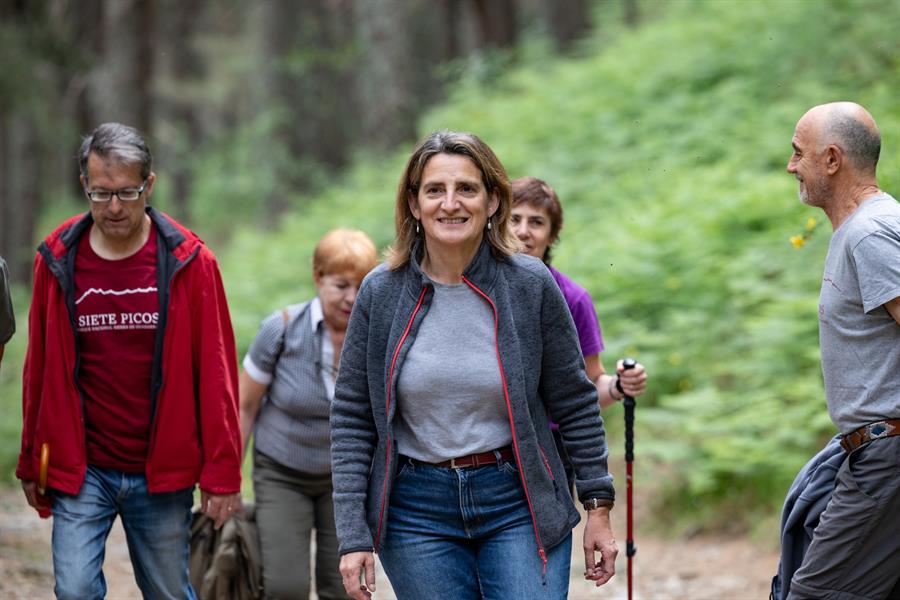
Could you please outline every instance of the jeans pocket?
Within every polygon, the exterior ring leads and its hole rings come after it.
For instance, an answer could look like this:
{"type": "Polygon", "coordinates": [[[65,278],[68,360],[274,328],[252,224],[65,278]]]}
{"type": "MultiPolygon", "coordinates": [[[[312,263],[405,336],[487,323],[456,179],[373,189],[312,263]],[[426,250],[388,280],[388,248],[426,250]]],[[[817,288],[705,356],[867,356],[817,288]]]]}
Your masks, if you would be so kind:
{"type": "Polygon", "coordinates": [[[519,477],[519,471],[516,465],[513,461],[503,461],[499,463],[498,468],[500,471],[517,478],[519,477]]]}
{"type": "Polygon", "coordinates": [[[412,462],[408,459],[402,459],[396,473],[394,477],[394,481],[400,480],[407,476],[411,473],[415,471],[415,467],[412,462]]]}
{"type": "Polygon", "coordinates": [[[852,484],[865,496],[876,499],[892,488],[891,483],[896,480],[898,468],[894,449],[889,445],[892,440],[874,440],[863,445],[851,453],[847,460],[847,466],[852,484]]]}

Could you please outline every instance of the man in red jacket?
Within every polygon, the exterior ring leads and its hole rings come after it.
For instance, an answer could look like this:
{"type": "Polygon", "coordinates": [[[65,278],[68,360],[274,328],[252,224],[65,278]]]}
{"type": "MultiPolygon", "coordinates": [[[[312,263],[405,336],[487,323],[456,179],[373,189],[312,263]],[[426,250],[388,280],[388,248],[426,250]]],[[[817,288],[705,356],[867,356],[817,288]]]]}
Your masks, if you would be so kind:
{"type": "Polygon", "coordinates": [[[21,452],[16,472],[30,505],[53,518],[52,550],[58,598],[102,598],[107,590],[102,571],[105,541],[117,514],[122,518],[137,583],[146,598],[195,598],[188,576],[189,538],[194,485],[200,483],[202,508],[220,527],[239,505],[240,453],[235,342],[216,258],[193,233],[147,204],[156,180],[149,146],[133,128],[108,122],[87,135],[79,151],[80,181],[90,204],[90,211],[67,220],[45,239],[36,255],[23,386],[23,428],[21,452]]]}

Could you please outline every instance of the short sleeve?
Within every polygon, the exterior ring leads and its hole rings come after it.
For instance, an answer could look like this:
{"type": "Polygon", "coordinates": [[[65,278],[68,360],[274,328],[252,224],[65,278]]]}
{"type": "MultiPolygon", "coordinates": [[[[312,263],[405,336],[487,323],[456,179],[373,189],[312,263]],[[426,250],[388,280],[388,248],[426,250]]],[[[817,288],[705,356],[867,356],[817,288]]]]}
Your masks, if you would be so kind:
{"type": "Polygon", "coordinates": [[[6,264],[4,260],[0,257],[0,345],[6,344],[15,332],[15,322],[9,284],[9,276],[6,264]]]}
{"type": "Polygon", "coordinates": [[[853,258],[856,266],[859,286],[865,312],[868,313],[900,295],[900,230],[880,230],[868,235],[859,242],[853,250],[853,258]]]}
{"type": "Polygon", "coordinates": [[[283,312],[279,310],[274,312],[263,320],[257,334],[252,342],[243,362],[243,366],[247,374],[253,379],[259,383],[267,385],[272,382],[275,367],[283,346],[285,326],[283,312]]]}
{"type": "Polygon", "coordinates": [[[580,345],[583,357],[601,353],[604,348],[597,315],[590,295],[585,291],[569,302],[569,309],[576,327],[580,345]]]}

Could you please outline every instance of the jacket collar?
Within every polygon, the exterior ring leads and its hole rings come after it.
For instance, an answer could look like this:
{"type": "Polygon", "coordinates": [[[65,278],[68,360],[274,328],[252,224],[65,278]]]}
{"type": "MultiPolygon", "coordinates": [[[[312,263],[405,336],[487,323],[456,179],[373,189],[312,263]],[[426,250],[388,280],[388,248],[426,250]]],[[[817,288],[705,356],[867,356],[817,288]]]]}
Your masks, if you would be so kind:
{"type": "Polygon", "coordinates": [[[166,248],[180,262],[186,261],[202,242],[195,234],[177,224],[168,216],[148,205],[147,213],[156,226],[166,248]]]}
{"type": "Polygon", "coordinates": [[[494,255],[492,248],[485,238],[482,242],[476,255],[472,262],[463,273],[463,277],[471,282],[478,288],[487,293],[492,289],[498,274],[501,261],[506,259],[497,260],[494,255]]]}
{"type": "MultiPolygon", "coordinates": [[[[156,226],[157,231],[162,240],[164,247],[180,261],[185,261],[202,241],[188,230],[179,226],[166,215],[150,206],[146,206],[146,212],[156,226]]],[[[94,221],[89,211],[68,220],[46,238],[45,243],[50,255],[54,261],[59,260],[76,246],[84,233],[94,221]]]]}
{"type": "MultiPolygon", "coordinates": [[[[483,239],[475,256],[463,273],[464,278],[489,295],[499,272],[500,261],[493,256],[492,248],[487,240],[483,239]]],[[[421,268],[420,262],[424,252],[424,242],[419,238],[414,244],[410,256],[409,266],[407,270],[406,287],[413,297],[417,298],[423,286],[432,286],[433,282],[424,272],[421,268]]]]}

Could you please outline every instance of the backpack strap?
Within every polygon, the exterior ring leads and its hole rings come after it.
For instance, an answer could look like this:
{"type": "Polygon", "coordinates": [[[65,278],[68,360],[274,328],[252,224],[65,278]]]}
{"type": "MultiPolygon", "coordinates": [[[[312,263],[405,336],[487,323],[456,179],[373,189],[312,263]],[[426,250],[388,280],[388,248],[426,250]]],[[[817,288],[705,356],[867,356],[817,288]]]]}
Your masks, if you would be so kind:
{"type": "Polygon", "coordinates": [[[283,308],[281,312],[282,312],[283,324],[283,330],[278,351],[275,360],[274,364],[277,364],[283,351],[287,327],[290,319],[288,308],[283,308]]]}

